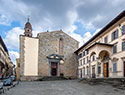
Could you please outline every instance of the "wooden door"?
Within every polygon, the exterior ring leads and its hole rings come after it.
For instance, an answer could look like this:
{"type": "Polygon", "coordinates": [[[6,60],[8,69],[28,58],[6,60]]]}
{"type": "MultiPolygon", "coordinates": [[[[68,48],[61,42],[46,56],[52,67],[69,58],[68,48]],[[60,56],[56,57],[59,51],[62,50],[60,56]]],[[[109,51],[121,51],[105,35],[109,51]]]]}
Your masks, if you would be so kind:
{"type": "Polygon", "coordinates": [[[56,62],[52,62],[51,65],[51,75],[53,76],[57,76],[57,63],[56,62]]]}
{"type": "Polygon", "coordinates": [[[109,76],[108,67],[108,63],[104,63],[104,77],[108,77],[109,76]]]}

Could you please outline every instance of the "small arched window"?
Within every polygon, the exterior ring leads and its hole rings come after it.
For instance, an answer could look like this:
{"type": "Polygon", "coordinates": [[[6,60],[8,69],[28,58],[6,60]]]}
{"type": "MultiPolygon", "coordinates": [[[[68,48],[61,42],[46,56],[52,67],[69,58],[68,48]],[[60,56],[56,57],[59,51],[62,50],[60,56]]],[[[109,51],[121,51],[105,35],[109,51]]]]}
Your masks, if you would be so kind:
{"type": "Polygon", "coordinates": [[[63,39],[61,37],[59,40],[59,54],[63,54],[63,39]]]}

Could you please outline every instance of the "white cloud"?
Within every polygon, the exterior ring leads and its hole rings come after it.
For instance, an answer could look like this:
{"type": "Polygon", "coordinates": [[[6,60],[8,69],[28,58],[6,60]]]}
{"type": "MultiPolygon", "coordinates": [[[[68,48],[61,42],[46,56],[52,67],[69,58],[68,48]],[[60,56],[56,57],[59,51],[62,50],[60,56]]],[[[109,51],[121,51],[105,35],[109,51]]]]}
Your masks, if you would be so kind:
{"type": "Polygon", "coordinates": [[[100,28],[96,29],[96,30],[93,35],[93,36],[98,33],[101,29],[102,28],[100,28]]]}
{"type": "Polygon", "coordinates": [[[73,31],[77,30],[78,27],[74,25],[71,26],[71,27],[66,30],[67,35],[68,34],[75,39],[80,42],[79,44],[79,48],[81,46],[86,42],[92,37],[92,34],[90,32],[86,32],[82,35],[76,33],[73,31]]]}
{"type": "Polygon", "coordinates": [[[19,53],[15,51],[9,51],[9,52],[10,57],[12,61],[16,66],[16,58],[19,58],[19,53]]]}
{"type": "Polygon", "coordinates": [[[93,35],[89,32],[86,32],[83,36],[83,43],[87,42],[92,36],[93,35]]]}
{"type": "Polygon", "coordinates": [[[3,15],[0,15],[0,24],[5,25],[10,25],[7,23],[9,23],[8,19],[5,15],[1,14],[3,15]]]}
{"type": "MultiPolygon", "coordinates": [[[[13,28],[7,32],[5,37],[4,40],[8,48],[14,50],[14,49],[18,50],[19,48],[19,35],[24,33],[24,32],[23,28],[22,30],[21,27],[15,27],[13,28]]],[[[33,33],[33,35],[35,38],[40,31],[38,30],[34,30],[33,33]]]]}
{"type": "MultiPolygon", "coordinates": [[[[0,24],[8,25],[13,21],[17,21],[21,22],[21,27],[24,26],[27,17],[30,16],[30,22],[32,23],[33,29],[33,35],[35,36],[38,34],[36,33],[47,31],[63,29],[64,31],[65,32],[80,42],[80,46],[88,40],[100,30],[100,27],[104,27],[107,23],[108,22],[123,10],[124,10],[125,6],[124,0],[115,0],[114,2],[110,0],[0,0],[0,24]],[[73,24],[77,21],[82,22],[83,26],[88,30],[86,31],[83,30],[83,35],[77,34],[73,31],[76,30],[77,30],[78,27],[73,24]],[[97,29],[94,34],[92,34],[88,31],[92,29],[97,29]]],[[[16,27],[11,30],[7,32],[4,40],[8,48],[12,50],[19,49],[19,34],[23,34],[24,30],[23,29],[19,27],[16,27]]]]}
{"type": "Polygon", "coordinates": [[[4,40],[6,44],[9,49],[18,49],[19,47],[19,35],[22,34],[23,34],[24,30],[23,30],[19,27],[14,27],[13,29],[7,32],[5,37],[4,40]]]}

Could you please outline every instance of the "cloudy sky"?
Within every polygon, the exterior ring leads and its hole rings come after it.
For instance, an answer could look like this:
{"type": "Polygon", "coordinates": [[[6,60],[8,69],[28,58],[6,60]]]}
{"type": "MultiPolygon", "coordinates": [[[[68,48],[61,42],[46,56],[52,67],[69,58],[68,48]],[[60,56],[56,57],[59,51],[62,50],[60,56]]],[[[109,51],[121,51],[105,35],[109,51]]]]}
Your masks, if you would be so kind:
{"type": "Polygon", "coordinates": [[[19,35],[24,33],[24,26],[27,20],[27,17],[30,16],[30,21],[32,25],[33,29],[33,34],[35,37],[38,32],[44,32],[48,30],[51,31],[55,30],[59,30],[61,29],[68,34],[80,42],[80,46],[83,44],[107,24],[115,17],[125,9],[125,0],[0,0],[0,34],[2,37],[9,51],[9,53],[13,62],[15,63],[15,58],[20,56],[19,55],[19,35]]]}

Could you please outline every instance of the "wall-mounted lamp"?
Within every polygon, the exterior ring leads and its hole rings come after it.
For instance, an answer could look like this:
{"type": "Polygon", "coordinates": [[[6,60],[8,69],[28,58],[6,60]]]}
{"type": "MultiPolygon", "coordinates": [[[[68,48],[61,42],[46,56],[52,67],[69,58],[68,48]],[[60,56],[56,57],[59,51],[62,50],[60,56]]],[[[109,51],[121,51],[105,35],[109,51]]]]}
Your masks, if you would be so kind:
{"type": "Polygon", "coordinates": [[[64,61],[62,60],[60,60],[60,64],[64,64],[64,61]]]}

